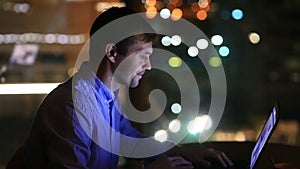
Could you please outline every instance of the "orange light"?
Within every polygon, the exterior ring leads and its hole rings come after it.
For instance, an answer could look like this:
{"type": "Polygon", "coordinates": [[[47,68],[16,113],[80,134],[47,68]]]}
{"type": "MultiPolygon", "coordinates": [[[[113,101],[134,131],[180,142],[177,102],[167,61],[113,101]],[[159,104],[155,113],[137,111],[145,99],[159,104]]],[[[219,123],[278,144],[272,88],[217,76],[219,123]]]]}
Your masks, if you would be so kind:
{"type": "Polygon", "coordinates": [[[174,8],[175,10],[175,5],[171,3],[169,3],[168,5],[167,3],[167,7],[171,12],[174,8]]]}
{"type": "Polygon", "coordinates": [[[203,10],[201,10],[197,12],[197,18],[200,20],[205,20],[207,17],[207,12],[203,10]]]}
{"type": "Polygon", "coordinates": [[[159,11],[165,7],[165,4],[161,1],[157,1],[155,6],[158,11],[159,11]]]}
{"type": "Polygon", "coordinates": [[[174,5],[175,7],[179,2],[179,0],[170,0],[169,3],[174,5]]]}
{"type": "Polygon", "coordinates": [[[154,7],[156,3],[156,0],[147,0],[146,2],[147,6],[152,7],[154,7]]]}
{"type": "Polygon", "coordinates": [[[179,0],[177,4],[176,2],[176,7],[179,7],[183,5],[183,0],[179,0]]]}
{"type": "Polygon", "coordinates": [[[171,17],[172,20],[176,21],[180,19],[182,17],[183,13],[181,9],[177,8],[173,9],[171,17]]]}
{"type": "Polygon", "coordinates": [[[198,3],[196,2],[194,2],[193,4],[192,2],[191,9],[194,13],[195,12],[199,11],[200,8],[198,3]]]}
{"type": "Polygon", "coordinates": [[[147,8],[146,13],[146,17],[150,19],[154,18],[155,17],[157,13],[157,9],[155,7],[151,6],[147,8]]]}

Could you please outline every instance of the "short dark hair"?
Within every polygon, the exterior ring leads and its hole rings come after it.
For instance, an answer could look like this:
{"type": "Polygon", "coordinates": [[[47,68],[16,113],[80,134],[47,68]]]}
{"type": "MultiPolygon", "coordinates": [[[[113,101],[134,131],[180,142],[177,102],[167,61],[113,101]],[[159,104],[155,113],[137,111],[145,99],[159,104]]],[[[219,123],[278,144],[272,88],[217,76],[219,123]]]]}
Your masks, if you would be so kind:
{"type": "MultiPolygon", "coordinates": [[[[100,14],[95,20],[90,30],[90,48],[89,52],[90,56],[90,61],[95,62],[97,62],[97,58],[99,54],[98,50],[99,46],[97,46],[97,40],[98,42],[100,37],[94,38],[91,37],[96,34],[97,31],[106,25],[113,21],[126,16],[133,14],[137,14],[137,12],[127,7],[111,7],[100,14]]],[[[130,27],[130,29],[136,29],[138,34],[130,36],[116,43],[117,51],[120,55],[121,54],[125,55],[127,52],[127,47],[131,45],[137,41],[137,40],[145,42],[153,42],[157,39],[155,33],[138,33],[138,31],[143,31],[144,27],[148,30],[152,30],[149,32],[154,32],[154,31],[151,27],[142,17],[138,17],[138,18],[137,22],[136,20],[137,26],[128,24],[127,23],[123,23],[124,27],[130,27]]],[[[120,29],[120,31],[122,31],[123,27],[119,27],[115,29],[120,29]]]]}
{"type": "Polygon", "coordinates": [[[108,9],[103,11],[94,21],[92,27],[91,25],[90,33],[90,37],[102,27],[112,21],[128,15],[137,13],[137,12],[129,8],[125,7],[112,7],[108,9]]]}

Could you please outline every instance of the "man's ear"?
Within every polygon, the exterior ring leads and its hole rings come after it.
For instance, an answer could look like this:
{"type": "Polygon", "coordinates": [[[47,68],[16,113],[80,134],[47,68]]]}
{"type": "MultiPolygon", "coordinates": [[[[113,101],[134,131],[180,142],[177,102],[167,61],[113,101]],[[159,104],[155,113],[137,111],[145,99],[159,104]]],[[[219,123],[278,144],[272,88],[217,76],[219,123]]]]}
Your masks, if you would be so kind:
{"type": "Polygon", "coordinates": [[[106,57],[113,63],[115,63],[115,58],[117,55],[116,48],[115,44],[111,43],[109,44],[107,44],[105,50],[106,57]]]}

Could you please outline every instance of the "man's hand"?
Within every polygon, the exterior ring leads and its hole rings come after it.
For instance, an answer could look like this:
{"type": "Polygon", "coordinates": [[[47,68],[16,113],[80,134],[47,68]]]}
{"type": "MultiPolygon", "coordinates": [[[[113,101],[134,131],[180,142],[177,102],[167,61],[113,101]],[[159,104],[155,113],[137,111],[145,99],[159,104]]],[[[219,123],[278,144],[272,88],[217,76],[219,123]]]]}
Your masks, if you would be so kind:
{"type": "Polygon", "coordinates": [[[197,164],[201,165],[205,167],[209,167],[210,166],[212,161],[218,163],[224,167],[232,166],[233,164],[231,160],[229,159],[225,153],[211,148],[204,148],[199,151],[195,150],[189,150],[191,153],[189,158],[188,159],[195,162],[197,164]]]}
{"type": "Polygon", "coordinates": [[[179,156],[161,156],[153,162],[144,168],[147,169],[190,169],[194,168],[191,162],[184,159],[183,157],[179,156]]]}
{"type": "Polygon", "coordinates": [[[173,149],[171,154],[179,154],[183,156],[186,159],[190,161],[194,164],[196,165],[200,165],[204,167],[208,167],[210,166],[212,161],[215,162],[219,163],[220,165],[224,167],[233,166],[233,164],[232,162],[227,156],[224,152],[219,151],[212,148],[193,148],[184,146],[184,147],[179,146],[175,146],[173,149]]]}

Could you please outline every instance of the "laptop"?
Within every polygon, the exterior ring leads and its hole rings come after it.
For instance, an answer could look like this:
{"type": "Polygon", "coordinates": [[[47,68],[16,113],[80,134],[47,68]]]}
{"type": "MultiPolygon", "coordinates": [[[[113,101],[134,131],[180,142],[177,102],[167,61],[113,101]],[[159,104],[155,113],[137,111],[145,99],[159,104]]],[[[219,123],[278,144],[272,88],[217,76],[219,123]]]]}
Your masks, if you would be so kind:
{"type": "MultiPolygon", "coordinates": [[[[234,164],[234,166],[226,168],[233,169],[253,169],[256,165],[259,158],[260,157],[263,150],[266,146],[266,144],[270,138],[278,122],[279,118],[279,108],[278,103],[277,101],[271,110],[271,112],[269,114],[268,118],[265,123],[263,128],[260,133],[258,138],[254,146],[251,151],[250,159],[244,160],[233,160],[234,164]]],[[[224,168],[219,165],[213,164],[212,162],[212,166],[208,169],[219,169],[224,168]]]]}

